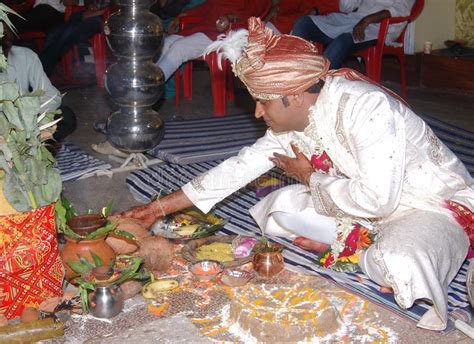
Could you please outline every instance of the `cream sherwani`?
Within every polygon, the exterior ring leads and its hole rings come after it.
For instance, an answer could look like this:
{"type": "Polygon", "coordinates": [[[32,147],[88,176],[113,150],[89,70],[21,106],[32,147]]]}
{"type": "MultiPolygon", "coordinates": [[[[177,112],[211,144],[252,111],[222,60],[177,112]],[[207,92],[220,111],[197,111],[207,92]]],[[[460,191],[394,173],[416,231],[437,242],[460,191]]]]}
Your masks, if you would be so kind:
{"type": "Polygon", "coordinates": [[[347,80],[343,77],[329,77],[315,104],[310,110],[310,123],[304,132],[289,132],[276,135],[270,130],[252,146],[243,148],[237,156],[228,159],[218,166],[183,186],[183,190],[192,202],[204,212],[208,212],[215,204],[275,166],[269,159],[276,152],[294,157],[290,144],[294,142],[309,159],[319,149],[325,150],[336,168],[328,174],[312,173],[310,186],[292,185],[271,194],[250,210],[260,227],[277,235],[287,234],[271,217],[275,212],[298,213],[312,208],[317,213],[331,217],[338,215],[354,217],[371,222],[378,231],[378,240],[368,251],[365,258],[383,274],[384,282],[393,288],[397,302],[403,308],[409,308],[418,299],[430,300],[434,306],[420,321],[419,326],[436,330],[445,328],[447,321],[447,287],[458,271],[466,255],[469,244],[468,238],[449,212],[443,206],[443,202],[449,199],[474,209],[473,181],[466,169],[456,156],[435,136],[430,128],[408,108],[373,85],[363,82],[347,80]]]}

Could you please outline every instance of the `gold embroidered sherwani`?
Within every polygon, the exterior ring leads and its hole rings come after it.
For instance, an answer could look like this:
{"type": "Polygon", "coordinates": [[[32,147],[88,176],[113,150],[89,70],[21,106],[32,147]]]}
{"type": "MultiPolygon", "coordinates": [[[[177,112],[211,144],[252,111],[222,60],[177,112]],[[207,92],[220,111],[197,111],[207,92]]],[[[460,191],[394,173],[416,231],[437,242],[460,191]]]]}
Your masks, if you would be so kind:
{"type": "Polygon", "coordinates": [[[419,326],[431,329],[444,329],[447,321],[447,287],[463,263],[469,244],[468,238],[444,205],[444,201],[450,199],[465,205],[472,211],[474,207],[473,181],[466,169],[456,156],[435,136],[430,128],[408,108],[373,85],[359,81],[349,81],[342,77],[329,77],[315,104],[310,110],[310,123],[304,132],[291,132],[276,134],[270,130],[252,146],[243,148],[237,156],[228,159],[218,166],[184,186],[183,190],[192,202],[204,212],[210,211],[212,206],[270,169],[274,166],[268,159],[274,152],[294,156],[289,143],[295,143],[309,159],[314,153],[327,152],[335,167],[329,174],[313,173],[309,187],[298,185],[289,186],[271,194],[252,209],[251,214],[262,228],[278,233],[271,214],[276,211],[296,213],[311,207],[320,214],[330,216],[342,215],[371,220],[379,232],[377,242],[371,248],[371,258],[382,272],[385,281],[394,289],[396,300],[401,307],[409,308],[417,298],[429,300],[435,305],[420,321],[419,326]]]}

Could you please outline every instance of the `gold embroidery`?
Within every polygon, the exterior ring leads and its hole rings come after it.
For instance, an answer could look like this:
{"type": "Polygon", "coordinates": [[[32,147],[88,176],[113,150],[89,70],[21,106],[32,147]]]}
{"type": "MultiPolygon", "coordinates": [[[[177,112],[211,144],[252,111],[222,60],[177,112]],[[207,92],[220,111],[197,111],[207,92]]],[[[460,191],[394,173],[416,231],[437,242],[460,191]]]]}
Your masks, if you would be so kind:
{"type": "Polygon", "coordinates": [[[332,217],[341,216],[345,213],[338,208],[327,193],[321,189],[321,184],[317,180],[314,184],[313,182],[311,186],[313,202],[317,213],[332,217]]]}
{"type": "Polygon", "coordinates": [[[425,131],[425,137],[429,144],[428,150],[428,154],[431,161],[438,166],[441,165],[442,159],[441,149],[442,145],[440,140],[439,139],[428,126],[426,126],[425,131]]]}
{"type": "Polygon", "coordinates": [[[345,149],[350,153],[350,148],[348,144],[348,140],[347,140],[343,125],[343,115],[350,97],[351,96],[347,93],[343,93],[337,110],[336,119],[336,125],[335,129],[336,133],[336,136],[338,140],[345,149]]]}
{"type": "Polygon", "coordinates": [[[196,191],[199,192],[203,192],[205,189],[203,185],[202,184],[203,179],[207,176],[207,172],[204,173],[198,176],[191,180],[191,184],[196,191]]]}

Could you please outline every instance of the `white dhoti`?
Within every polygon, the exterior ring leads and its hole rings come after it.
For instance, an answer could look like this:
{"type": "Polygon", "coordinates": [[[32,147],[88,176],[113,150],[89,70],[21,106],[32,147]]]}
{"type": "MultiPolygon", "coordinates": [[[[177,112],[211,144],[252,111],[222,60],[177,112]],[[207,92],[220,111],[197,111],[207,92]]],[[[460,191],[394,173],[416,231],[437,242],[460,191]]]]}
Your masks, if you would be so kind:
{"type": "MultiPolygon", "coordinates": [[[[397,303],[404,309],[411,307],[415,300],[427,300],[433,303],[433,308],[422,317],[418,326],[433,330],[443,330],[447,325],[447,299],[446,290],[464,261],[469,244],[467,237],[462,229],[450,215],[413,209],[378,223],[379,231],[377,241],[366,251],[362,253],[360,267],[369,278],[380,285],[393,288],[397,303]]],[[[249,210],[257,223],[267,234],[291,238],[301,236],[330,245],[336,238],[336,223],[334,218],[321,215],[316,212],[308,188],[302,185],[292,185],[274,192],[249,210]]]]}

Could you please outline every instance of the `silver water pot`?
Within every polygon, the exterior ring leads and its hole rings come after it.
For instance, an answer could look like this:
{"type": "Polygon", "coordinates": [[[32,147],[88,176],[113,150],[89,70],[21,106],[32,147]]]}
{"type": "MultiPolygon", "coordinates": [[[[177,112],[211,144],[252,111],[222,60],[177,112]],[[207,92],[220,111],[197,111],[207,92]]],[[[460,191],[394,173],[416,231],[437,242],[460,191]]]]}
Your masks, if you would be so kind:
{"type": "Polygon", "coordinates": [[[96,287],[94,291],[90,293],[89,298],[89,306],[91,314],[96,317],[101,318],[111,318],[117,315],[122,311],[124,303],[123,294],[121,288],[118,286],[113,285],[111,286],[96,287]]]}

